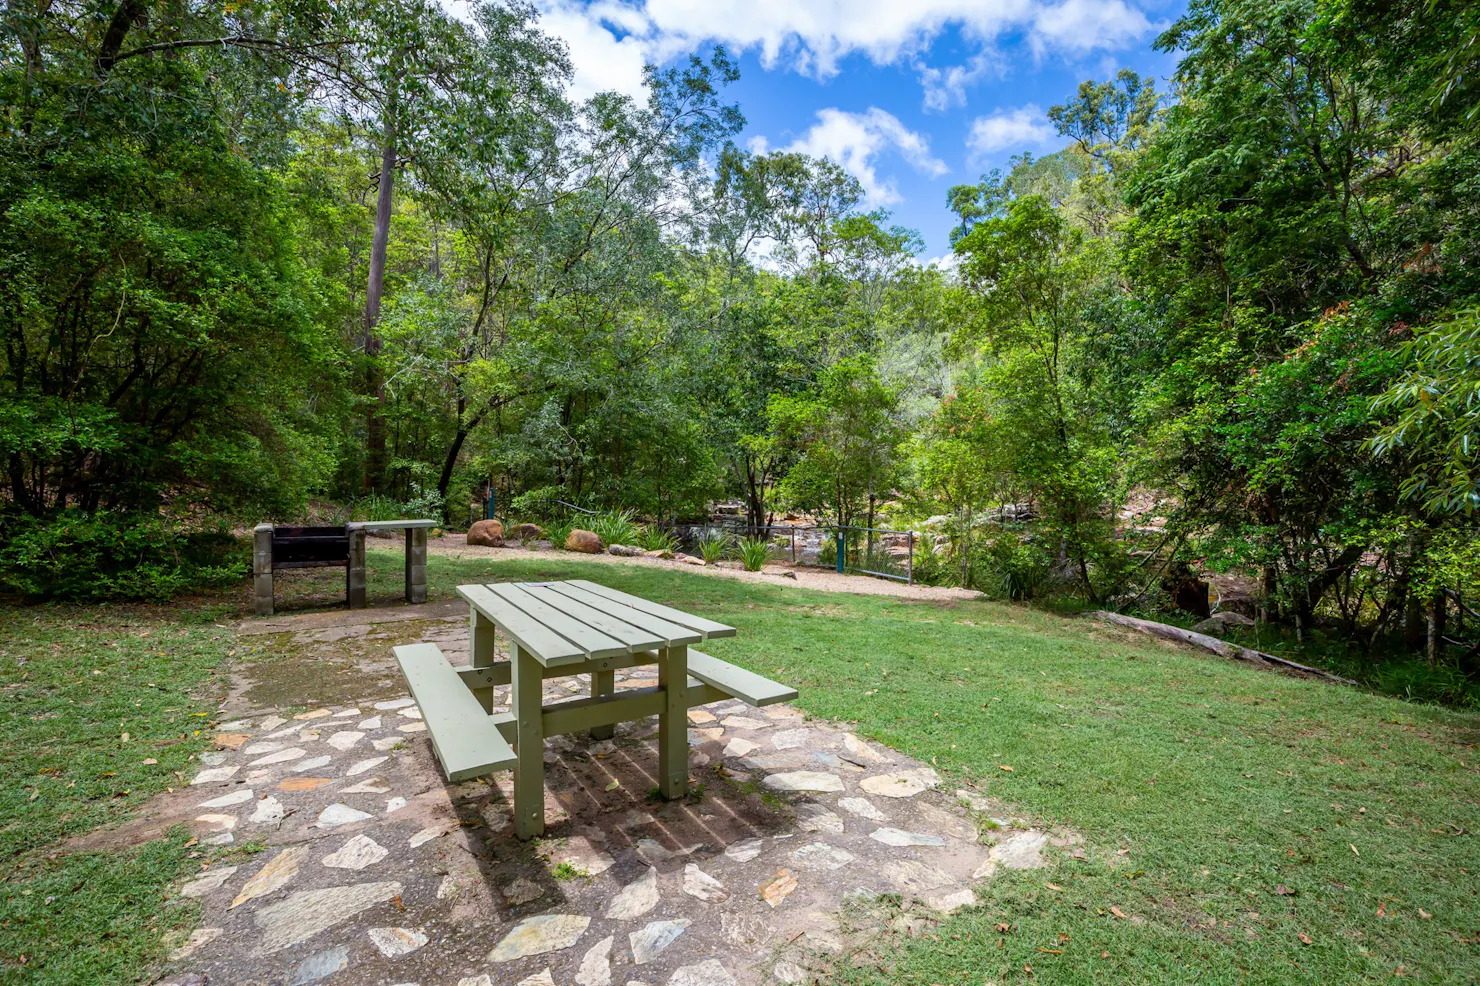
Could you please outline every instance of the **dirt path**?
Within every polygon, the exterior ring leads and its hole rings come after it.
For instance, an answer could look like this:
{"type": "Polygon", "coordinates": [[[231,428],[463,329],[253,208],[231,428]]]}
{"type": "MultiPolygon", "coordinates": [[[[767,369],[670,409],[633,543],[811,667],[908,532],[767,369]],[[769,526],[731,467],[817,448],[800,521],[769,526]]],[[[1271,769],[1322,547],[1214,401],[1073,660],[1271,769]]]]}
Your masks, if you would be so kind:
{"type": "MultiPolygon", "coordinates": [[[[847,575],[812,567],[768,566],[766,571],[754,572],[706,565],[700,566],[674,561],[643,557],[635,558],[618,557],[605,554],[589,555],[563,552],[560,557],[576,561],[589,561],[619,565],[655,566],[714,576],[781,586],[794,586],[828,592],[840,592],[928,600],[970,600],[980,598],[980,593],[967,589],[906,584],[869,576],[847,575]]],[[[493,548],[467,545],[462,535],[453,534],[429,540],[429,554],[456,558],[527,559],[537,553],[524,548],[493,548]]],[[[400,547],[388,543],[385,547],[400,547]]]]}

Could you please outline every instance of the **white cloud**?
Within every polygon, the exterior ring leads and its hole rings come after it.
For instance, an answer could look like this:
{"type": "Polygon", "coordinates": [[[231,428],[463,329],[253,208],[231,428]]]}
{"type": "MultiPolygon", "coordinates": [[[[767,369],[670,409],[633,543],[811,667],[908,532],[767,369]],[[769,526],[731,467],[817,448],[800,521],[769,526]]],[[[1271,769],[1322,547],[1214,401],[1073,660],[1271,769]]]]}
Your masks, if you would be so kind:
{"type": "Polygon", "coordinates": [[[989,45],[1007,33],[1022,33],[1035,53],[1061,51],[1078,56],[1092,51],[1122,48],[1153,29],[1142,11],[1121,0],[835,0],[537,0],[545,29],[569,42],[577,76],[572,90],[579,97],[606,88],[638,94],[643,60],[659,63],[717,41],[736,51],[757,50],[765,68],[783,67],[823,80],[837,75],[842,58],[861,53],[880,65],[916,61],[942,31],[952,27],[983,51],[959,67],[922,70],[927,106],[948,105],[985,70],[989,45]]]}
{"type": "Polygon", "coordinates": [[[967,147],[973,159],[979,159],[988,155],[1012,148],[1037,147],[1051,143],[1056,137],[1055,128],[1035,103],[1007,111],[999,110],[992,114],[974,119],[967,140],[967,147]]]}
{"type": "Polygon", "coordinates": [[[966,101],[966,89],[975,84],[989,74],[1003,74],[1003,68],[999,61],[985,50],[975,55],[965,64],[941,68],[920,64],[916,66],[924,93],[923,105],[926,110],[945,111],[956,105],[964,105],[966,101]]]}
{"type": "Polygon", "coordinates": [[[647,43],[633,33],[618,37],[594,15],[595,8],[588,10],[575,3],[560,2],[542,5],[540,21],[544,31],[563,40],[568,47],[574,72],[570,93],[573,98],[584,99],[603,91],[615,91],[638,97],[643,95],[643,66],[650,59],[647,43]]]}
{"type": "Polygon", "coordinates": [[[1120,0],[1065,0],[1059,4],[1043,7],[1035,12],[1029,38],[1035,50],[1041,54],[1050,50],[1059,50],[1075,55],[1083,55],[1092,51],[1124,48],[1143,37],[1154,27],[1141,11],[1120,0]]]}
{"type": "MultiPolygon", "coordinates": [[[[879,155],[891,150],[899,154],[917,170],[933,178],[946,174],[948,167],[930,152],[928,138],[908,128],[892,114],[874,107],[863,113],[852,113],[829,107],[817,112],[817,122],[803,135],[785,149],[818,157],[830,158],[856,177],[863,188],[867,204],[873,206],[888,205],[901,200],[893,182],[878,177],[875,162],[879,155]]],[[[751,150],[764,151],[770,146],[762,139],[751,142],[751,150]]]]}

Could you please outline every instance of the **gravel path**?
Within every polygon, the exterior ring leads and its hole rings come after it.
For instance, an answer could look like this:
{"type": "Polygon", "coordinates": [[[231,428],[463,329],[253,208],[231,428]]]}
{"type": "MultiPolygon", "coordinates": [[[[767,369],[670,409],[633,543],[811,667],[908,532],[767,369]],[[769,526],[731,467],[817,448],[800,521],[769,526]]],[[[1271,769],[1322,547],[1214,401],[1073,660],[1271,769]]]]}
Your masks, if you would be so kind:
{"type": "MultiPolygon", "coordinates": [[[[654,566],[708,575],[781,586],[794,586],[821,591],[886,596],[926,600],[972,600],[980,598],[979,592],[967,589],[906,584],[869,576],[847,575],[813,567],[767,566],[768,571],[756,572],[710,566],[699,566],[653,558],[629,558],[600,554],[560,553],[559,557],[577,561],[591,561],[608,564],[654,566]],[[795,577],[779,574],[786,571],[795,577]]],[[[467,545],[462,535],[455,534],[429,540],[429,553],[453,558],[526,559],[537,553],[523,548],[495,548],[467,545]]],[[[401,549],[398,541],[393,543],[397,551],[401,549]]]]}

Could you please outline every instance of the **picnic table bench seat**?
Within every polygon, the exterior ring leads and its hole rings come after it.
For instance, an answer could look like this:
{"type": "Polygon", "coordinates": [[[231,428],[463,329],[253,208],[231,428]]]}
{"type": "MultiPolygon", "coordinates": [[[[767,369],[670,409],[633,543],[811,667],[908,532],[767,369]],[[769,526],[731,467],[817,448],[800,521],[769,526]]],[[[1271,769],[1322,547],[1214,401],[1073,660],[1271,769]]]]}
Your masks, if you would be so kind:
{"type": "Polygon", "coordinates": [[[435,644],[416,644],[394,647],[395,656],[421,712],[438,759],[451,782],[458,782],[515,766],[516,754],[494,721],[435,644]]]}
{"type": "MultiPolygon", "coordinates": [[[[453,667],[435,644],[417,644],[394,647],[395,655],[421,711],[438,758],[450,782],[459,782],[516,766],[513,747],[515,716],[511,713],[491,714],[493,687],[511,683],[510,661],[500,661],[488,667],[453,667]]],[[[735,697],[755,708],[795,699],[798,691],[718,658],[690,649],[684,706],[690,708],[735,697]]],[[[544,736],[580,731],[602,718],[600,706],[622,703],[621,712],[614,708],[612,722],[659,713],[662,708],[662,688],[654,686],[623,690],[613,695],[566,701],[543,709],[544,736]]],[[[638,652],[629,659],[610,659],[611,671],[655,662],[656,652],[638,652]]],[[[559,667],[546,669],[544,677],[559,677],[569,672],[559,667]]]]}

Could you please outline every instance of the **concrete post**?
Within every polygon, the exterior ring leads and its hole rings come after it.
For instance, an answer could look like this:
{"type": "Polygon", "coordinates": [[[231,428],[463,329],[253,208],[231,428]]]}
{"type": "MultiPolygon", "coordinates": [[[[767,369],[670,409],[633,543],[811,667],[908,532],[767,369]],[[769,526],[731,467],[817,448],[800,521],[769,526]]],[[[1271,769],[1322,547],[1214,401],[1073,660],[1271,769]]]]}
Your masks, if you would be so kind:
{"type": "Polygon", "coordinates": [[[405,598],[408,603],[417,604],[425,603],[427,598],[427,566],[428,532],[426,528],[406,528],[405,535],[405,598]]]}
{"type": "Polygon", "coordinates": [[[362,608],[366,607],[366,554],[364,530],[351,525],[348,529],[349,545],[349,563],[347,571],[347,601],[350,609],[362,608]]]}
{"type": "Polygon", "coordinates": [[[272,546],[273,524],[261,524],[254,527],[253,562],[254,590],[254,609],[257,616],[271,616],[274,610],[272,560],[272,546]]]}

